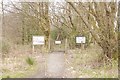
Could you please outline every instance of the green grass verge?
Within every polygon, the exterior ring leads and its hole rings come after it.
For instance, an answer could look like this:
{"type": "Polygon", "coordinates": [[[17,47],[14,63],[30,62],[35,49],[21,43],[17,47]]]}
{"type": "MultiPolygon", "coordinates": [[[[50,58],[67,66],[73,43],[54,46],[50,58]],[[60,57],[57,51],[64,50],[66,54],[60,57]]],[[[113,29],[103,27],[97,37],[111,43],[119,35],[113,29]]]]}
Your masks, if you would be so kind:
{"type": "Polygon", "coordinates": [[[5,73],[1,75],[3,76],[0,76],[0,78],[24,78],[28,77],[36,72],[38,68],[38,65],[36,64],[29,66],[23,71],[18,71],[12,72],[8,71],[5,73]]]}

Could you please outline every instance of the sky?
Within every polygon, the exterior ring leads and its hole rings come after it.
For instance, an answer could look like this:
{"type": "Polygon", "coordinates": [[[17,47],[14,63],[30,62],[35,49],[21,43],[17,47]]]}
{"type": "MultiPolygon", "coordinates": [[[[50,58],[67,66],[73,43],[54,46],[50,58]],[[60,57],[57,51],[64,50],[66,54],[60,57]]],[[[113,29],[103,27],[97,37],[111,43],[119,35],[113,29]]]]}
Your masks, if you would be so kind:
{"type": "MultiPolygon", "coordinates": [[[[64,2],[64,0],[4,0],[5,4],[6,3],[10,1],[21,2],[49,2],[47,1],[54,2],[64,2]]],[[[0,0],[1,1],[3,0],[0,0]]]]}
{"type": "MultiPolygon", "coordinates": [[[[54,2],[64,2],[64,0],[10,0],[13,1],[17,2],[15,1],[20,2],[49,2],[47,1],[54,2]]],[[[120,1],[120,0],[68,0],[66,1],[75,2],[79,2],[77,1],[84,2],[88,2],[92,1],[99,2],[105,2],[116,1],[120,1]]],[[[9,2],[9,0],[4,0],[5,3],[9,2]]],[[[0,0],[1,3],[2,0],[0,0]]]]}
{"type": "MultiPolygon", "coordinates": [[[[19,2],[49,2],[47,1],[54,2],[64,2],[66,0],[3,0],[4,1],[4,4],[8,4],[10,2],[8,1],[19,2]]],[[[80,2],[88,2],[92,1],[99,2],[106,2],[115,1],[119,2],[120,0],[67,0],[67,1],[74,2],[75,1],[75,2],[79,1],[80,2]]],[[[0,5],[0,14],[1,12],[1,6],[2,8],[1,4],[0,5]]],[[[0,1],[0,3],[3,1],[1,0],[0,1]]]]}

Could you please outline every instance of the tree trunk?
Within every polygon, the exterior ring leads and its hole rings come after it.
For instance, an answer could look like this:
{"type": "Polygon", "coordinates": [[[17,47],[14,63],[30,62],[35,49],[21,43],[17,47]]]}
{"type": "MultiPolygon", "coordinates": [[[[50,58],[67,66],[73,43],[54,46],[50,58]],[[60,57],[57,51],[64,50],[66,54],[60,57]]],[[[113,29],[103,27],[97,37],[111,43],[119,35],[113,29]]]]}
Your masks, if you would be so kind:
{"type": "Polygon", "coordinates": [[[45,46],[48,51],[49,48],[49,41],[50,33],[49,32],[51,31],[46,31],[44,32],[45,36],[45,46]]]}
{"type": "MultiPolygon", "coordinates": [[[[120,53],[120,1],[119,0],[118,7],[118,53],[120,53]]],[[[118,55],[118,59],[120,59],[120,54],[118,55]]],[[[119,70],[120,70],[120,69],[119,68],[119,70]]]]}
{"type": "MultiPolygon", "coordinates": [[[[78,14],[79,16],[86,26],[87,30],[91,33],[92,36],[100,47],[103,49],[104,53],[107,57],[111,59],[112,57],[112,53],[113,55],[116,51],[117,53],[117,46],[118,48],[117,43],[118,45],[116,36],[115,32],[116,33],[114,29],[115,27],[114,23],[115,21],[115,16],[117,11],[116,8],[116,3],[112,2],[114,3],[111,3],[110,7],[111,9],[111,13],[107,7],[108,5],[108,3],[95,3],[96,5],[92,13],[91,13],[88,11],[81,5],[83,5],[81,2],[80,6],[84,8],[82,9],[86,12],[89,12],[89,14],[92,14],[94,16],[95,20],[92,21],[97,22],[97,24],[96,23],[95,23],[96,25],[93,24],[92,23],[93,28],[92,30],[91,24],[86,21],[82,15],[82,14],[78,8],[76,8],[76,7],[73,3],[69,2],[68,2],[78,14]],[[105,7],[106,14],[105,12],[102,12],[105,7]],[[104,15],[108,15],[107,17],[104,17],[104,15]],[[107,18],[110,17],[109,19],[107,18]],[[95,26],[97,25],[98,25],[99,26],[95,26]],[[107,19],[107,23],[106,21],[107,19]],[[109,31],[108,29],[109,27],[109,31]],[[109,15],[108,14],[109,12],[109,15]]],[[[91,17],[92,19],[92,16],[91,17]]]]}
{"type": "Polygon", "coordinates": [[[22,15],[22,43],[24,46],[25,40],[25,35],[24,30],[25,32],[24,25],[24,19],[22,15]]]}

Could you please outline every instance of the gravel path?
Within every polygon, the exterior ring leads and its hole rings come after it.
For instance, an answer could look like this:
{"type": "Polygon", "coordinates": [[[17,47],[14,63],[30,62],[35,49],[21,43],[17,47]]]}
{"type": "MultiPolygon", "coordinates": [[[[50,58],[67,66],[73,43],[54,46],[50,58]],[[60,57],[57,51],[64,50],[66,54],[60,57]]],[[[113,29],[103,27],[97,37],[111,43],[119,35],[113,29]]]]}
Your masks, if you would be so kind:
{"type": "Polygon", "coordinates": [[[64,56],[63,52],[54,52],[50,54],[49,53],[47,60],[46,73],[48,74],[45,76],[52,78],[62,78],[63,76],[64,71],[65,67],[65,65],[64,61],[65,63],[64,56]]]}
{"type": "Polygon", "coordinates": [[[48,54],[46,54],[48,55],[44,57],[46,57],[44,65],[41,66],[43,67],[39,67],[42,69],[38,70],[38,72],[34,75],[30,77],[34,78],[62,78],[64,73],[65,65],[65,59],[64,61],[65,57],[64,59],[64,53],[62,52],[53,52],[48,54]]]}

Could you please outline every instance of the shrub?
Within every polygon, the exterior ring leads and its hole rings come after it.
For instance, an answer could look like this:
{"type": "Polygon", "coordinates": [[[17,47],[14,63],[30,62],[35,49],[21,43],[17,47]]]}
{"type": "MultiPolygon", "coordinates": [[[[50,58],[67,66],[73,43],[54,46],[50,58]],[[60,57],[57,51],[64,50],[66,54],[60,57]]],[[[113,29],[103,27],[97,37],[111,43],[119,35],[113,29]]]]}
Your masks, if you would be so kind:
{"type": "Polygon", "coordinates": [[[33,66],[35,62],[33,58],[27,57],[26,61],[28,65],[29,63],[30,67],[32,64],[33,66]]]}
{"type": "Polygon", "coordinates": [[[9,74],[8,76],[7,74],[6,78],[10,78],[9,74]]]}

